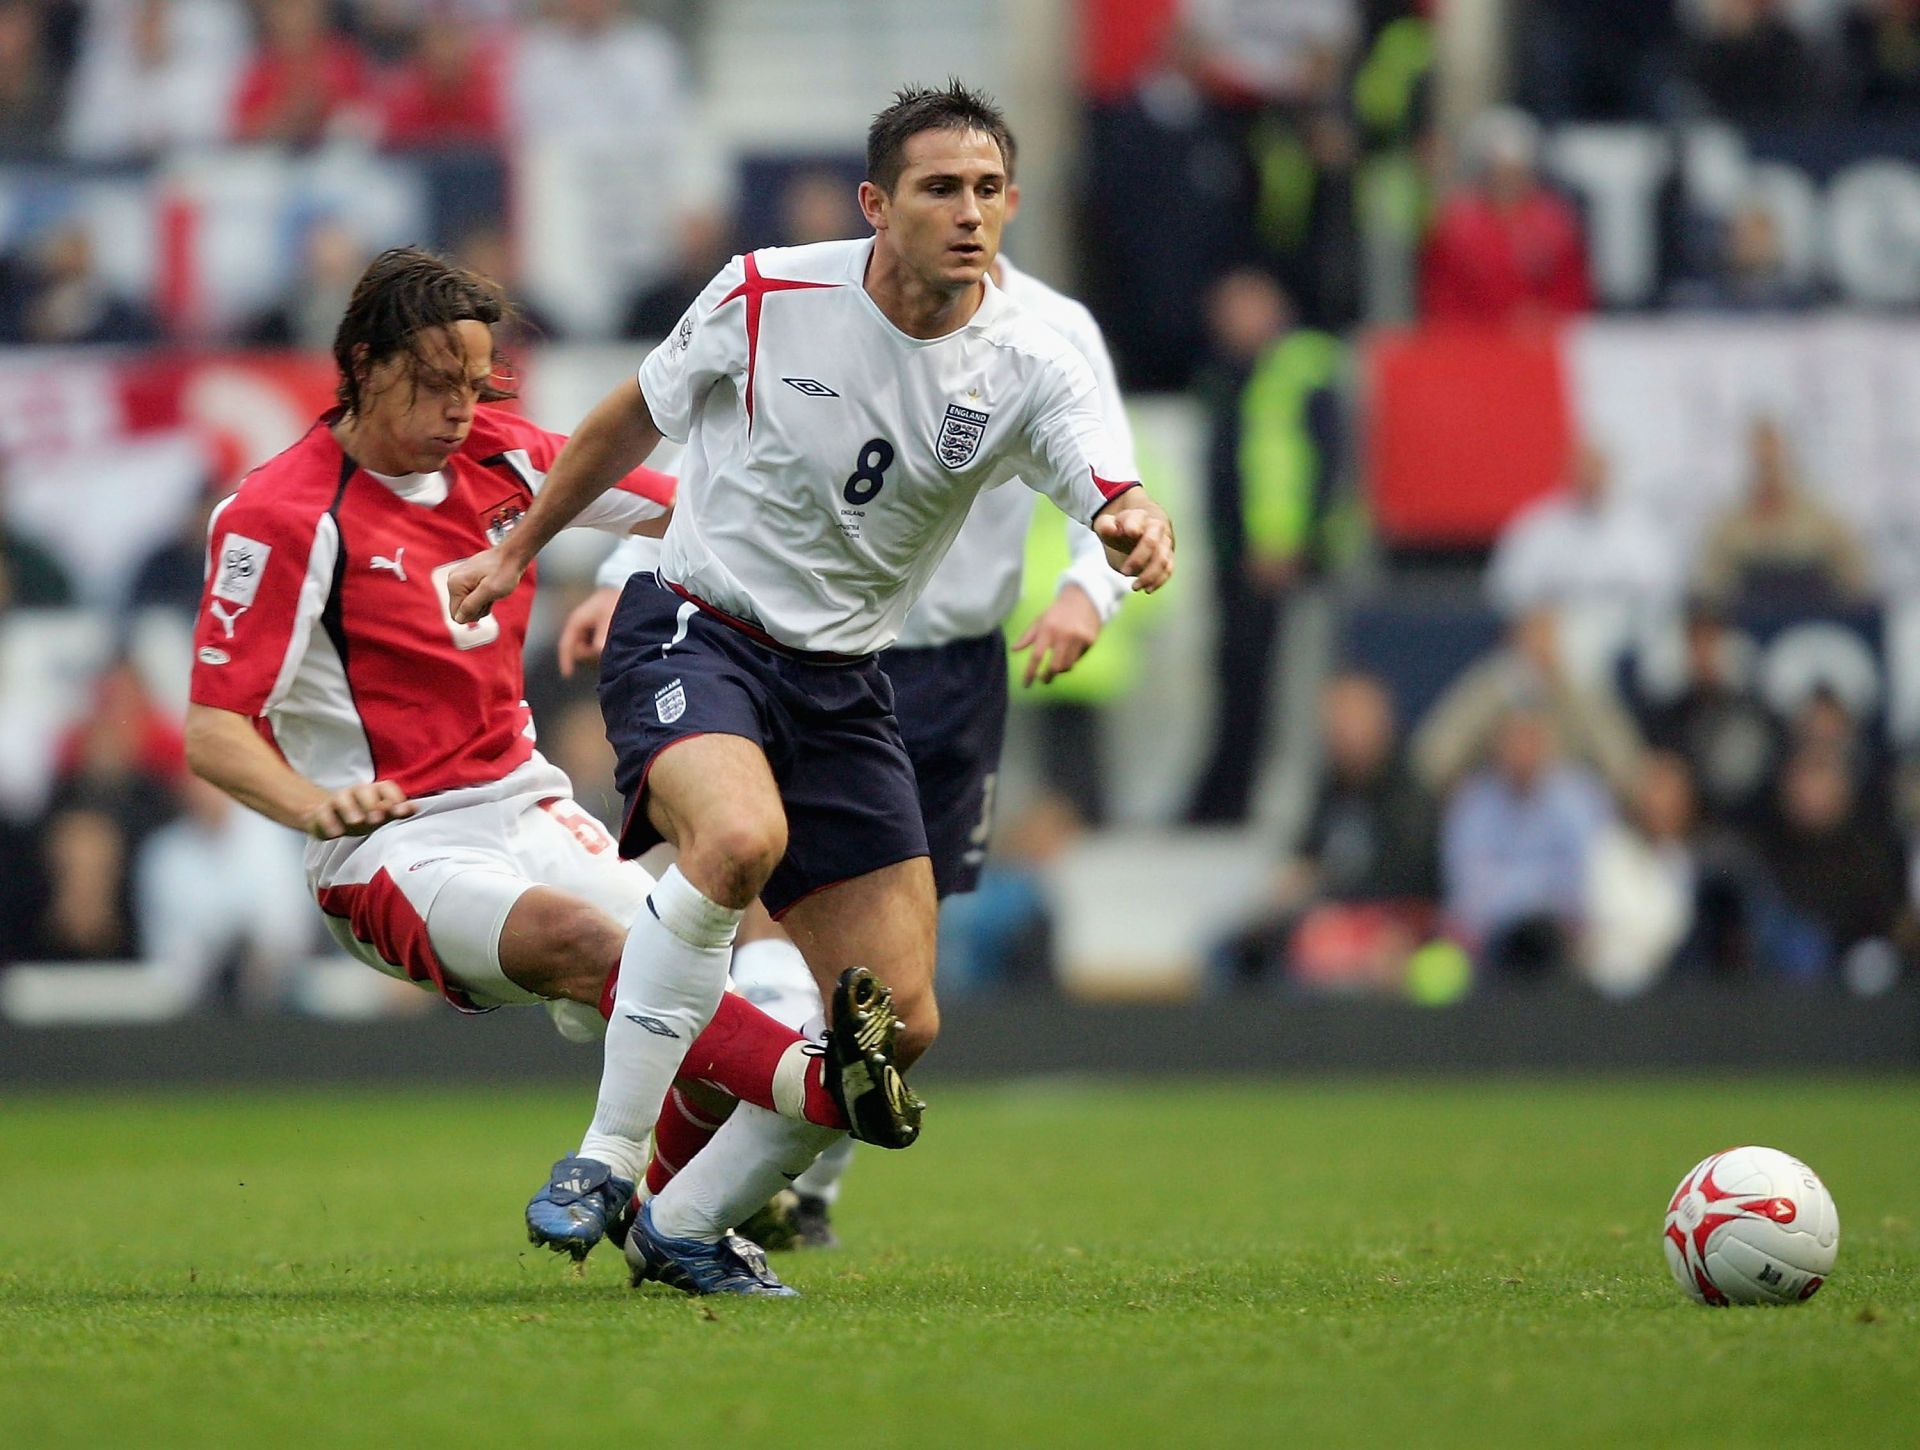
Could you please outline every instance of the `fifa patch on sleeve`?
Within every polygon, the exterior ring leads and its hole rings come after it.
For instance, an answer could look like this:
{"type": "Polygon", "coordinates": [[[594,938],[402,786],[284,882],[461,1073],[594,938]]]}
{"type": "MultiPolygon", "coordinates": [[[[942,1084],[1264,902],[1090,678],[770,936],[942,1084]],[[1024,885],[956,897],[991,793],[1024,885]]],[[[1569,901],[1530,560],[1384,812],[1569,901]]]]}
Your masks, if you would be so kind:
{"type": "Polygon", "coordinates": [[[230,532],[223,542],[212,591],[213,598],[246,608],[253,604],[271,552],[271,546],[240,534],[230,532]]]}

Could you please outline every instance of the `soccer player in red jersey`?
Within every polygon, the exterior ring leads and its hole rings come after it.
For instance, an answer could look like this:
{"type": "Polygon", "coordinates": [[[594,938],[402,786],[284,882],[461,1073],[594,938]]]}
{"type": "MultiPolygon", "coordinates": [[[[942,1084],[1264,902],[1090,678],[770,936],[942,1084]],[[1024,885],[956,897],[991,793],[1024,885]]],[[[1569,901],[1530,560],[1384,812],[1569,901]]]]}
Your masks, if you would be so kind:
{"type": "MultiPolygon", "coordinates": [[[[507,537],[532,503],[563,440],[494,405],[506,399],[491,331],[505,307],[491,283],[412,247],[379,255],[358,283],[334,341],[341,401],[290,448],[251,473],[211,520],[208,576],[197,629],[186,747],[194,771],[250,807],[309,836],[308,878],[332,936],[359,961],[437,990],[463,1011],[545,1001],[570,1037],[609,1015],[630,921],[651,906],[652,877],[619,856],[608,833],[572,801],[568,778],[539,754],[523,689],[523,648],[533,597],[532,574],[484,620],[463,625],[447,612],[445,578],[455,562],[507,537]]],[[[732,995],[710,1023],[664,1012],[608,1025],[609,1056],[632,1034],[687,1043],[679,1091],[722,1112],[712,1088],[778,1112],[903,1146],[917,1133],[917,1104],[889,1085],[889,994],[863,974],[841,994],[825,1054],[732,995]]],[[[646,1157],[644,1124],[633,1134],[597,1131],[560,1164],[527,1213],[532,1239],[581,1256],[611,1228],[618,1238],[646,1157]]],[[[627,474],[576,521],[624,533],[663,526],[674,480],[642,467],[627,474]]]]}

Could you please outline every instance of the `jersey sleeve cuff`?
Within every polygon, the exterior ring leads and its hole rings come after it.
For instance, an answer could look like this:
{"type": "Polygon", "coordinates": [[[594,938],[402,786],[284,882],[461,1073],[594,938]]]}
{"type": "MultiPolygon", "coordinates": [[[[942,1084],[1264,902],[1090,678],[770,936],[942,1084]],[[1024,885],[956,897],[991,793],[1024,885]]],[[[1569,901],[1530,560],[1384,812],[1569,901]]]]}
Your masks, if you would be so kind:
{"type": "Polygon", "coordinates": [[[647,370],[645,363],[636,373],[636,382],[654,425],[665,438],[677,444],[684,444],[687,440],[688,432],[684,429],[677,431],[663,420],[663,412],[649,388],[647,370]]]}
{"type": "Polygon", "coordinates": [[[1098,474],[1091,474],[1092,480],[1101,499],[1093,509],[1087,520],[1089,526],[1115,502],[1130,489],[1139,486],[1137,480],[1122,481],[1118,482],[1102,479],[1098,474]]]}
{"type": "Polygon", "coordinates": [[[1102,624],[1109,623],[1116,616],[1129,588],[1128,581],[1110,567],[1103,556],[1090,556],[1083,560],[1077,560],[1060,574],[1055,593],[1069,586],[1078,587],[1093,605],[1102,624]]]}

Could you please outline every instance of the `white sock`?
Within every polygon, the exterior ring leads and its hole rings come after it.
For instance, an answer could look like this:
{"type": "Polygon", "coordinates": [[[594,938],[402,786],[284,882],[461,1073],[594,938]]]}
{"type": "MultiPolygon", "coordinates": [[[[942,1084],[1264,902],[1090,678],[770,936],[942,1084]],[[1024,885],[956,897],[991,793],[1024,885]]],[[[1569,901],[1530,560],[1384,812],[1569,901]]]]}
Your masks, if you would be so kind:
{"type": "Polygon", "coordinates": [[[775,937],[757,940],[735,947],[730,974],[736,990],[774,1019],[797,1030],[824,1010],[821,995],[802,953],[789,939],[775,937]]]}
{"type": "Polygon", "coordinates": [[[579,1154],[614,1164],[616,1158],[631,1161],[633,1145],[645,1141],[691,1042],[710,1021],[724,991],[733,938],[743,911],[715,904],[689,882],[674,865],[657,882],[628,934],[604,1047],[603,1075],[594,1118],[579,1154]]]}
{"type": "Polygon", "coordinates": [[[837,1201],[841,1181],[854,1156],[855,1140],[848,1136],[825,1149],[810,1168],[800,1175],[792,1185],[795,1191],[805,1196],[819,1199],[830,1205],[837,1201]]]}
{"type": "Polygon", "coordinates": [[[789,1119],[743,1101],[711,1140],[650,1203],[655,1231],[665,1236],[715,1242],[807,1169],[822,1151],[844,1135],[841,1131],[789,1119]]]}
{"type": "Polygon", "coordinates": [[[651,1154],[651,1134],[640,1140],[590,1131],[578,1155],[605,1163],[611,1168],[614,1176],[633,1182],[644,1198],[645,1176],[651,1154]]]}

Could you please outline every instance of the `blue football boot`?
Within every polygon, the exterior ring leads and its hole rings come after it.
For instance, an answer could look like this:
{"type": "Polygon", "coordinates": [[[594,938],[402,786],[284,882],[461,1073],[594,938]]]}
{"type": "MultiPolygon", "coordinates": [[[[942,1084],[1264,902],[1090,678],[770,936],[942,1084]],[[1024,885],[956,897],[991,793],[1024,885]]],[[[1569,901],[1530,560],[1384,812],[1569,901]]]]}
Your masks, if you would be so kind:
{"type": "Polygon", "coordinates": [[[668,1238],[653,1230],[650,1202],[641,1209],[626,1238],[625,1251],[634,1287],[652,1279],[692,1295],[729,1294],[798,1298],[798,1292],[780,1281],[769,1269],[760,1247],[731,1232],[714,1245],[697,1240],[668,1238]]]}
{"type": "Polygon", "coordinates": [[[616,1245],[624,1243],[631,1221],[635,1182],[615,1176],[607,1163],[571,1155],[555,1163],[548,1182],[530,1201],[525,1212],[529,1241],[570,1255],[578,1263],[604,1238],[611,1238],[616,1245]]]}

